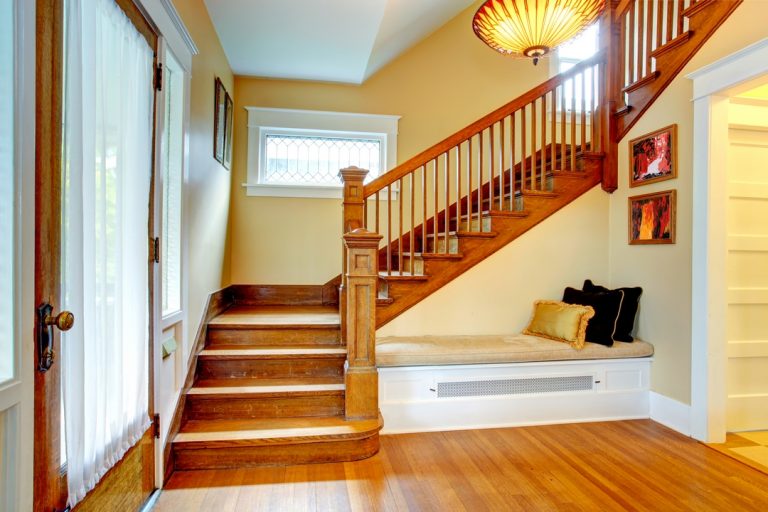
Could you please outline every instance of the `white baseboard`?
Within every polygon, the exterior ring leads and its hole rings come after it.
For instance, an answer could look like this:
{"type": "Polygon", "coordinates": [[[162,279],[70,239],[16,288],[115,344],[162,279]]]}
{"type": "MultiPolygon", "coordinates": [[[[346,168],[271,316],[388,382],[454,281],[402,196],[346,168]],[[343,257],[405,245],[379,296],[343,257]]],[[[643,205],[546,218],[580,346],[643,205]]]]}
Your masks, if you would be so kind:
{"type": "Polygon", "coordinates": [[[661,394],[651,391],[650,394],[650,418],[655,421],[687,436],[691,436],[691,409],[690,405],[684,404],[661,394]]]}

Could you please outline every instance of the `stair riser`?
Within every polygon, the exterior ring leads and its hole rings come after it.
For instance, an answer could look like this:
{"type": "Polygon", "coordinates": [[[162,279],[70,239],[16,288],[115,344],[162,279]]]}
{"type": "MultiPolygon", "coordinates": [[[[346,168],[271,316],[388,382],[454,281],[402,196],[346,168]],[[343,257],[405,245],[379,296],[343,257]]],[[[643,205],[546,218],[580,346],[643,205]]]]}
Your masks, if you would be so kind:
{"type": "Polygon", "coordinates": [[[452,253],[454,254],[459,252],[459,241],[457,237],[453,236],[449,236],[448,243],[448,249],[446,252],[446,244],[445,235],[438,237],[436,247],[435,244],[434,238],[427,238],[427,252],[434,253],[452,253]]]}
{"type": "Polygon", "coordinates": [[[344,414],[344,398],[343,391],[333,394],[314,396],[283,397],[221,398],[204,397],[193,395],[188,395],[185,407],[185,418],[191,420],[242,419],[293,417],[327,417],[344,414]]]}
{"type": "Polygon", "coordinates": [[[174,465],[176,470],[191,470],[235,468],[316,463],[346,462],[364,459],[375,455],[379,449],[379,437],[377,433],[364,439],[331,441],[321,442],[249,447],[237,446],[221,448],[186,449],[175,444],[173,449],[174,455],[174,465]]]}
{"type": "Polygon", "coordinates": [[[340,328],[279,329],[209,329],[207,337],[208,346],[227,345],[340,345],[340,328]]]}
{"type": "Polygon", "coordinates": [[[241,359],[233,359],[215,360],[202,358],[198,360],[198,379],[243,378],[251,378],[336,377],[343,376],[344,358],[320,358],[314,359],[305,357],[300,359],[271,359],[267,360],[241,359]]]}
{"type": "Polygon", "coordinates": [[[477,218],[476,213],[469,223],[466,219],[460,222],[460,231],[464,231],[479,232],[481,231],[486,232],[491,231],[492,224],[492,220],[490,217],[484,216],[479,219],[477,218]]]}
{"type": "Polygon", "coordinates": [[[419,257],[410,258],[410,256],[403,256],[403,263],[404,271],[412,273],[419,275],[424,275],[424,260],[419,257]]]}

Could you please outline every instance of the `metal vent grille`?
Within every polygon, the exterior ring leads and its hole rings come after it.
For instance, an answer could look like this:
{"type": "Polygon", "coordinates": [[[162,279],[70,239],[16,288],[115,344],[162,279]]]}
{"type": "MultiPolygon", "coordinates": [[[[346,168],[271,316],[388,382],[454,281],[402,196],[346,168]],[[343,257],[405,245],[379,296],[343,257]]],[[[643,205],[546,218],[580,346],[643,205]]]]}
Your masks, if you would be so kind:
{"type": "Polygon", "coordinates": [[[437,386],[437,398],[505,395],[536,394],[544,393],[578,391],[585,391],[593,389],[593,378],[590,374],[580,376],[544,377],[472,381],[440,382],[437,386]]]}

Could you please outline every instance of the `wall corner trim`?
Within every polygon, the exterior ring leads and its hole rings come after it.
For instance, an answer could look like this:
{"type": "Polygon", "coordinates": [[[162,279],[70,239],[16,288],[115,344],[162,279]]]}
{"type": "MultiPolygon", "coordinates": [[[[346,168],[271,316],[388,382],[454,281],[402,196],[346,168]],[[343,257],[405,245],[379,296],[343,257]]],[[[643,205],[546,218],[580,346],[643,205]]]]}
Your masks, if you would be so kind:
{"type": "Polygon", "coordinates": [[[655,421],[676,431],[686,436],[691,436],[691,409],[690,405],[684,404],[664,395],[652,391],[649,393],[650,411],[650,418],[655,421]]]}

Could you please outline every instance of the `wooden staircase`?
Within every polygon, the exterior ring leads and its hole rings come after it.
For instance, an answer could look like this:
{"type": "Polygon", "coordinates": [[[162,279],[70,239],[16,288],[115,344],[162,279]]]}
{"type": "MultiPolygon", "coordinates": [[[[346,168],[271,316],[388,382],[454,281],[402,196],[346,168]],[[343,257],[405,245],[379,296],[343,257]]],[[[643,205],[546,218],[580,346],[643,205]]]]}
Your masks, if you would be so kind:
{"type": "Polygon", "coordinates": [[[348,421],[345,417],[345,392],[344,369],[348,349],[341,343],[339,306],[314,303],[296,303],[295,298],[291,304],[252,304],[234,303],[208,322],[206,347],[198,353],[194,380],[187,392],[179,431],[171,445],[174,469],[185,470],[355,460],[372,456],[378,449],[378,432],[382,425],[380,418],[348,421]]]}
{"type": "Polygon", "coordinates": [[[343,273],[322,286],[234,286],[213,295],[192,358],[187,384],[171,428],[174,437],[166,456],[166,477],[173,470],[357,460],[375,454],[383,418],[378,414],[378,387],[375,360],[375,329],[390,321],[600,183],[608,193],[616,189],[619,141],[742,0],[609,0],[601,21],[601,51],[595,56],[550,79],[367,184],[365,170],[350,167],[340,172],[344,186],[343,225],[343,273]]]}

